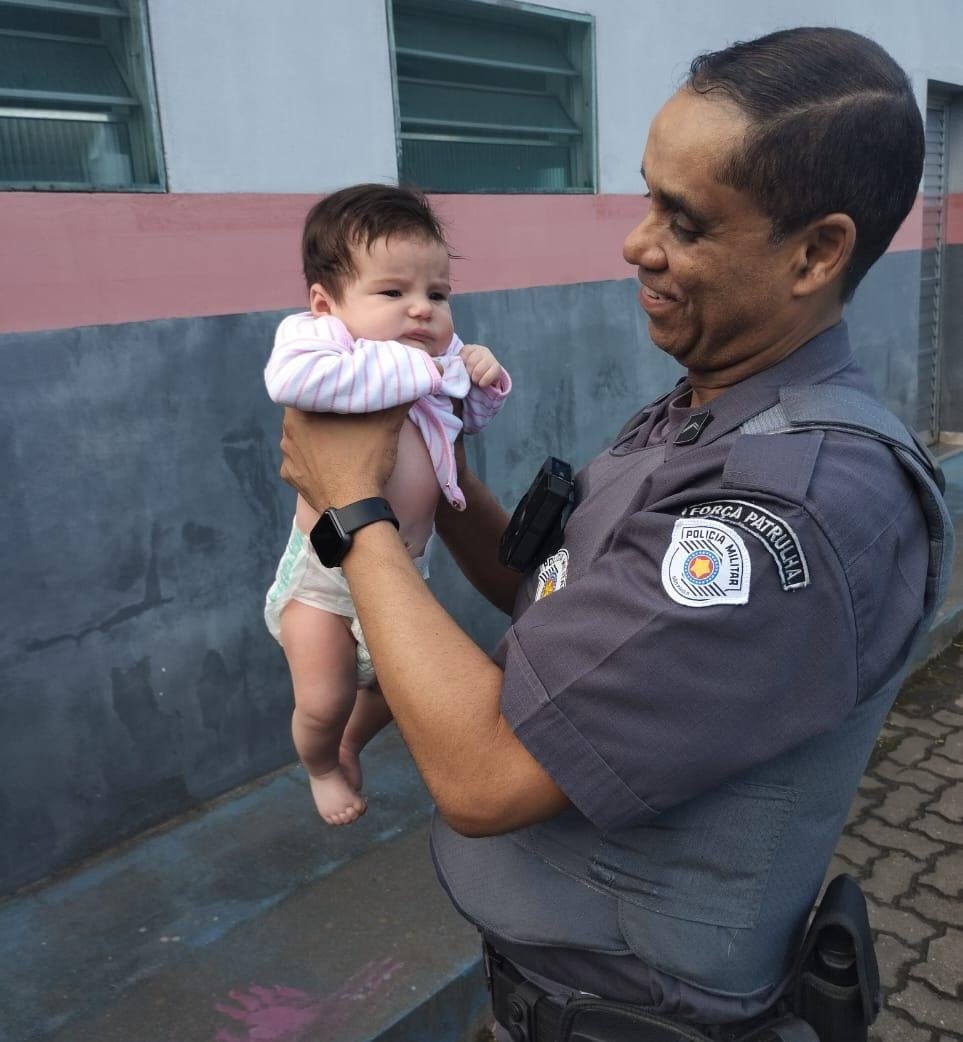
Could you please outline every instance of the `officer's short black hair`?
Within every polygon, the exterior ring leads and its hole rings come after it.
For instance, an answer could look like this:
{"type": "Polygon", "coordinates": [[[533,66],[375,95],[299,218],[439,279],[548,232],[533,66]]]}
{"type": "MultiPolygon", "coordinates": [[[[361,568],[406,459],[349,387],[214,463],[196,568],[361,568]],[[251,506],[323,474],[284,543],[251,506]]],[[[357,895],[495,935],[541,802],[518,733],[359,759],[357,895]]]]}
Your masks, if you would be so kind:
{"type": "Polygon", "coordinates": [[[685,86],[701,94],[724,93],[745,113],[750,124],[743,147],[736,150],[716,174],[723,183],[748,191],[771,219],[774,243],[827,213],[844,212],[856,223],[856,246],[842,286],[842,298],[848,301],[868,269],[884,252],[915,201],[921,177],[925,146],[922,118],[906,74],[881,46],[860,34],[839,28],[803,27],[777,32],[695,58],[685,86]]]}
{"type": "Polygon", "coordinates": [[[319,283],[339,302],[342,298],[345,287],[357,274],[352,251],[358,247],[369,249],[376,240],[396,235],[417,238],[437,243],[449,250],[441,223],[424,194],[414,187],[371,183],[364,183],[346,187],[325,197],[313,206],[306,218],[302,236],[302,263],[307,286],[319,283]]]}

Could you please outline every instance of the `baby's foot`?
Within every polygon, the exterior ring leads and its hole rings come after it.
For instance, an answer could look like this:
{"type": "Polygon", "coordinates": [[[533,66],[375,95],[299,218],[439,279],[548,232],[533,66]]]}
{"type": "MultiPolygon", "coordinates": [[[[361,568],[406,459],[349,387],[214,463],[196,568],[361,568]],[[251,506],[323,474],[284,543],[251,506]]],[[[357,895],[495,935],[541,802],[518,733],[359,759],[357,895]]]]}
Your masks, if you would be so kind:
{"type": "Polygon", "coordinates": [[[309,776],[310,787],[318,812],[325,822],[331,825],[344,825],[351,824],[363,815],[367,809],[366,801],[348,783],[339,766],[317,777],[309,776]]]}
{"type": "Polygon", "coordinates": [[[363,780],[360,758],[360,750],[350,747],[342,742],[339,752],[339,765],[346,781],[356,792],[360,793],[362,788],[363,780]]]}

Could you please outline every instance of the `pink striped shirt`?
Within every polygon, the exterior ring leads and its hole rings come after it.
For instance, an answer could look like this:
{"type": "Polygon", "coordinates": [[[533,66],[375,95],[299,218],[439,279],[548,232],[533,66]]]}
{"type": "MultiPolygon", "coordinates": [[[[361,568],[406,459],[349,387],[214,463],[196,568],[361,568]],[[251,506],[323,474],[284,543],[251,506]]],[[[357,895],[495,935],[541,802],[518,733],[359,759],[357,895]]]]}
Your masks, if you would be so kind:
{"type": "Polygon", "coordinates": [[[363,413],[412,402],[409,416],[425,440],[442,492],[453,507],[464,510],[465,498],[458,485],[453,445],[462,428],[469,434],[481,431],[501,408],[511,388],[511,380],[504,367],[496,385],[483,389],[472,384],[459,353],[464,344],[454,335],[444,354],[436,359],[421,350],[393,341],[354,340],[342,322],[330,316],[315,317],[306,312],[286,317],[278,326],[274,346],[265,370],[265,383],[274,402],[312,412],[363,413]],[[463,419],[454,414],[451,398],[463,399],[463,419]],[[435,363],[440,362],[445,372],[440,373],[435,363]]]}

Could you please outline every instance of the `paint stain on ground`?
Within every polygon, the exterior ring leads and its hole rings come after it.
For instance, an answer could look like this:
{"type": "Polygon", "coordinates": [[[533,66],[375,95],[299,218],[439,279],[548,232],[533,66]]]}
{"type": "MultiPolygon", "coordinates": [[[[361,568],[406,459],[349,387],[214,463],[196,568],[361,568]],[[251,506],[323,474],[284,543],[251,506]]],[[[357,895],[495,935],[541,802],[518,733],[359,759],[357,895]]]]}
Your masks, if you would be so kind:
{"type": "Polygon", "coordinates": [[[246,989],[231,989],[229,1001],[216,1003],[216,1010],[234,1022],[218,1030],[213,1042],[336,1042],[342,1027],[351,1017],[358,1002],[363,1002],[378,993],[403,964],[390,958],[367,964],[345,981],[336,991],[320,996],[314,996],[300,990],[282,985],[264,986],[253,984],[246,989]]]}

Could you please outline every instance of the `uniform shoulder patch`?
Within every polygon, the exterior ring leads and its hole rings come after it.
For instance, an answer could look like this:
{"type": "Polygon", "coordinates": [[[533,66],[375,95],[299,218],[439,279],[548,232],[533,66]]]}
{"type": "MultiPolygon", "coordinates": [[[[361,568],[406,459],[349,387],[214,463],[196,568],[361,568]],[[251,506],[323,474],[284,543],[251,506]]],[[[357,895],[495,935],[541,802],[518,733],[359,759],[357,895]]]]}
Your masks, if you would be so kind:
{"type": "Polygon", "coordinates": [[[567,550],[563,548],[547,559],[540,567],[538,573],[538,581],[535,596],[536,601],[549,596],[566,585],[569,555],[567,550]]]}
{"type": "Polygon", "coordinates": [[[680,518],[674,524],[670,544],[663,558],[661,576],[664,589],[672,600],[684,606],[699,607],[724,604],[739,605],[748,603],[752,562],[739,533],[718,520],[680,518]]]}
{"type": "Polygon", "coordinates": [[[808,564],[799,539],[791,526],[776,514],[750,502],[733,499],[719,499],[688,506],[683,512],[683,517],[692,519],[715,520],[747,532],[760,541],[775,561],[783,589],[788,591],[801,589],[809,585],[810,579],[808,564]]]}

